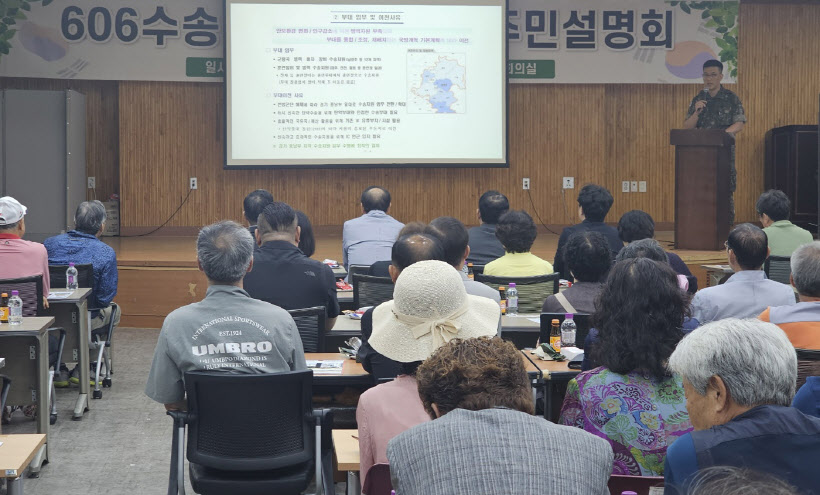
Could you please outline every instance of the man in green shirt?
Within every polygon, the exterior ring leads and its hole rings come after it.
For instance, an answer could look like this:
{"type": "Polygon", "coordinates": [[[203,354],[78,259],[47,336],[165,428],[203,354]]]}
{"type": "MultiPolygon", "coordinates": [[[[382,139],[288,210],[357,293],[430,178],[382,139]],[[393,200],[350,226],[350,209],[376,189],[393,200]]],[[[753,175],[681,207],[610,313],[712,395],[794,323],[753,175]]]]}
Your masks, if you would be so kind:
{"type": "Polygon", "coordinates": [[[797,248],[814,240],[810,232],[793,224],[788,220],[790,212],[790,200],[782,191],[773,189],[765,192],[760,196],[756,204],[756,209],[761,223],[768,238],[768,245],[770,249],[770,255],[777,256],[790,257],[797,248]]]}
{"type": "MultiPolygon", "coordinates": [[[[721,129],[734,136],[742,130],[747,120],[742,103],[735,93],[721,86],[723,75],[723,64],[717,60],[707,60],[703,66],[703,79],[705,87],[691,101],[684,124],[684,129],[721,129]]],[[[730,178],[730,192],[734,193],[736,185],[735,150],[734,144],[731,149],[730,178]]],[[[730,216],[729,221],[730,225],[734,223],[735,209],[732,195],[729,199],[730,216]]]]}

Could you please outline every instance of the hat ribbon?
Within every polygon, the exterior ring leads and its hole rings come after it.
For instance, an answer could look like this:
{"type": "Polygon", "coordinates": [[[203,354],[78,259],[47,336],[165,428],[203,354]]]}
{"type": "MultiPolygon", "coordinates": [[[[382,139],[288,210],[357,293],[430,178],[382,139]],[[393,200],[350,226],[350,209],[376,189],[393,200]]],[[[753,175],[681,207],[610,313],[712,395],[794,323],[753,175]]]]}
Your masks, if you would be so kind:
{"type": "Polygon", "coordinates": [[[429,334],[432,334],[432,349],[436,349],[452,339],[457,337],[461,327],[461,323],[455,320],[467,312],[470,305],[466,303],[453,313],[445,317],[432,320],[397,313],[394,308],[394,314],[398,321],[411,326],[411,332],[413,336],[417,340],[429,334]]]}

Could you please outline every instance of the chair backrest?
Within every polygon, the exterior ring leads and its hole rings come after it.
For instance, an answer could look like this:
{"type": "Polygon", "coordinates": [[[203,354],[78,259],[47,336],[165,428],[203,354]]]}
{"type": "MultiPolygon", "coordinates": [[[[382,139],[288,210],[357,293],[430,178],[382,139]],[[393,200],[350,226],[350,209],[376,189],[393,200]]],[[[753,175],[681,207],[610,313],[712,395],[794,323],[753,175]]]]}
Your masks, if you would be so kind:
{"type": "Polygon", "coordinates": [[[365,478],[364,485],[361,492],[366,495],[390,495],[393,489],[389,465],[384,463],[372,465],[367,472],[365,478]]]}
{"type": "MultiPolygon", "coordinates": [[[[50,287],[56,289],[66,289],[66,271],[69,265],[49,265],[50,283],[50,287]]],[[[78,287],[83,288],[94,288],[93,264],[75,264],[78,274],[78,287]]]]}
{"type": "Polygon", "coordinates": [[[484,270],[484,269],[486,265],[480,265],[474,264],[473,269],[474,276],[476,274],[483,274],[484,270]]]}
{"type": "MultiPolygon", "coordinates": [[[[573,315],[573,319],[576,324],[576,347],[583,349],[585,340],[591,327],[591,315],[584,313],[578,313],[573,315]]],[[[565,319],[566,313],[541,313],[540,320],[540,343],[549,343],[549,336],[551,332],[551,321],[556,318],[561,325],[565,319]]]]}
{"type": "Polygon", "coordinates": [[[10,388],[11,383],[11,379],[4,375],[0,375],[0,412],[1,414],[4,410],[6,403],[7,396],[10,388]]]}
{"type": "Polygon", "coordinates": [[[187,456],[189,461],[207,467],[228,471],[262,471],[302,464],[313,458],[315,432],[312,417],[312,371],[306,370],[267,374],[250,374],[214,371],[191,371],[185,373],[188,410],[194,419],[189,423],[187,456]]]}
{"type": "Polygon", "coordinates": [[[309,353],[316,353],[324,351],[324,347],[327,313],[327,309],[323,306],[317,306],[315,307],[290,310],[288,311],[293,318],[297,327],[302,341],[304,352],[309,353]]]}
{"type": "Polygon", "coordinates": [[[23,317],[35,317],[43,311],[43,278],[41,274],[35,276],[13,279],[6,279],[0,280],[0,293],[7,292],[10,298],[13,290],[19,291],[19,295],[23,303],[23,317]]]}
{"type": "Polygon", "coordinates": [[[475,281],[481,282],[497,291],[502,285],[506,289],[510,283],[515,283],[518,291],[518,309],[519,313],[540,313],[544,302],[547,297],[558,292],[560,273],[556,272],[551,274],[531,277],[504,277],[490,276],[479,273],[475,273],[475,281]]]}
{"type": "Polygon", "coordinates": [[[648,495],[651,488],[656,487],[662,487],[664,483],[664,477],[649,477],[620,475],[611,475],[608,484],[609,491],[611,495],[620,495],[625,491],[632,491],[637,493],[637,495],[648,495]]]}
{"type": "Polygon", "coordinates": [[[394,282],[389,278],[383,277],[378,277],[367,275],[355,274],[352,276],[353,294],[353,304],[356,309],[368,306],[376,306],[382,303],[393,299],[394,282]]]}
{"type": "Polygon", "coordinates": [[[790,278],[791,272],[790,261],[790,257],[774,256],[769,256],[764,263],[764,271],[767,277],[772,280],[788,285],[790,285],[790,278]]]}
{"type": "Polygon", "coordinates": [[[807,377],[812,376],[820,376],[820,350],[796,349],[798,362],[797,390],[805,384],[807,377]]]}
{"type": "Polygon", "coordinates": [[[369,271],[370,267],[369,265],[349,265],[348,270],[348,280],[352,280],[352,276],[355,274],[360,274],[367,275],[369,271]]]}

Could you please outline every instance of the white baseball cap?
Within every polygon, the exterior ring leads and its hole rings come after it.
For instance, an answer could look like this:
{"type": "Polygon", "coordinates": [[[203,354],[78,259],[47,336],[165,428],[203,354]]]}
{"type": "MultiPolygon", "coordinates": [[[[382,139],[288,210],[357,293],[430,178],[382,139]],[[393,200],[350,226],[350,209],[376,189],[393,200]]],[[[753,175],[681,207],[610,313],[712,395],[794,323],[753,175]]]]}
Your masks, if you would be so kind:
{"type": "Polygon", "coordinates": [[[10,225],[18,222],[23,218],[27,211],[27,208],[12,197],[8,196],[0,198],[0,225],[10,225]]]}

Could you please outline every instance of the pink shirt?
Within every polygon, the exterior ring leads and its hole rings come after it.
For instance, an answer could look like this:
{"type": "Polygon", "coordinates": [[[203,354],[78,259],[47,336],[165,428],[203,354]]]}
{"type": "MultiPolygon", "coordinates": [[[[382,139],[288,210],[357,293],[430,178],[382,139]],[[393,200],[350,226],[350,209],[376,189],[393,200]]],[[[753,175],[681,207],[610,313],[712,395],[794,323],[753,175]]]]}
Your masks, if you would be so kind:
{"type": "Polygon", "coordinates": [[[356,413],[360,452],[360,472],[362,484],[364,484],[366,474],[372,465],[380,463],[388,463],[386,452],[388,442],[394,437],[413,426],[431,420],[425,409],[418,394],[417,382],[413,376],[401,375],[391,382],[379,385],[368,390],[360,396],[356,413]]]}
{"type": "Polygon", "coordinates": [[[48,257],[46,249],[42,244],[24,240],[13,234],[0,234],[0,279],[11,279],[27,277],[35,275],[43,275],[43,288],[44,296],[48,297],[50,282],[48,264],[48,257]]]}

